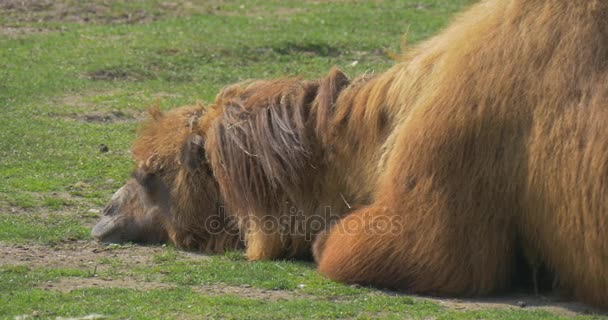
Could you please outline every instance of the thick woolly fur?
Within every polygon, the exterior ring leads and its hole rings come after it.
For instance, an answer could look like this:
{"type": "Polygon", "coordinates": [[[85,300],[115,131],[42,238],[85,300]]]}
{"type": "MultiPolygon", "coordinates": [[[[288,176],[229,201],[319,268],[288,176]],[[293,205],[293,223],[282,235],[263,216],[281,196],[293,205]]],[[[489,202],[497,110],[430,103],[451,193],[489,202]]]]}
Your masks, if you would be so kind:
{"type": "MultiPolygon", "coordinates": [[[[180,248],[208,253],[218,253],[243,248],[244,244],[236,223],[224,209],[218,187],[205,160],[204,148],[200,134],[199,122],[204,111],[202,105],[183,107],[164,113],[157,109],[150,109],[151,117],[147,123],[142,126],[133,147],[133,155],[138,164],[134,177],[148,195],[146,199],[155,202],[148,206],[161,208],[161,221],[170,241],[180,248]]],[[[142,200],[133,204],[139,206],[142,200]]],[[[145,212],[141,210],[132,212],[145,212]]]]}
{"type": "Polygon", "coordinates": [[[380,75],[364,76],[352,81],[336,69],[319,82],[294,79],[248,82],[229,87],[221,93],[200,125],[207,156],[225,202],[247,231],[247,255],[253,260],[305,255],[310,251],[311,238],[321,231],[305,221],[301,232],[284,232],[293,226],[288,220],[265,227],[265,221],[301,212],[305,217],[320,216],[325,228],[334,217],[345,217],[320,238],[315,250],[320,272],[335,280],[402,289],[412,292],[445,295],[486,295],[509,287],[513,275],[516,255],[521,251],[532,265],[542,264],[556,276],[556,282],[579,299],[595,305],[608,306],[608,56],[608,2],[601,0],[490,0],[479,3],[457,18],[444,32],[408,51],[397,65],[380,75]]]}

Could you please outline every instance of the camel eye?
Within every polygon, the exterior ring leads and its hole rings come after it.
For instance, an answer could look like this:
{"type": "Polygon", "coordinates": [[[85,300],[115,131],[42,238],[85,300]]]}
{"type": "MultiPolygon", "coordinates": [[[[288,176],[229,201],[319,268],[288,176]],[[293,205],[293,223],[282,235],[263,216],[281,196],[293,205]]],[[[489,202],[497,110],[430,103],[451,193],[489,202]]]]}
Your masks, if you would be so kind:
{"type": "Polygon", "coordinates": [[[147,190],[154,190],[155,188],[156,183],[157,179],[156,174],[148,174],[144,176],[142,181],[141,182],[142,186],[147,190]]]}
{"type": "Polygon", "coordinates": [[[212,168],[206,163],[205,162],[204,168],[204,172],[208,175],[206,176],[213,177],[214,177],[212,168]]]}

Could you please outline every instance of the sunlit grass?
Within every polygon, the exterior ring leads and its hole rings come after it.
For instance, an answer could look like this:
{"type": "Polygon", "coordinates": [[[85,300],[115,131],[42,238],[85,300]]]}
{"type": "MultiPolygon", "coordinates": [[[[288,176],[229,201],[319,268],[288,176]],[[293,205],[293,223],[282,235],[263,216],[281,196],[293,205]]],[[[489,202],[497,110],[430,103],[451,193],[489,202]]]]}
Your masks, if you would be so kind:
{"type": "MultiPolygon", "coordinates": [[[[222,86],[246,79],[299,75],[317,79],[335,65],[351,75],[385,70],[393,64],[389,52],[399,52],[402,35],[407,31],[410,44],[435,34],[456,12],[473,1],[467,0],[372,1],[213,1],[203,2],[129,1],[59,1],[35,8],[0,12],[0,135],[0,242],[11,245],[42,245],[51,248],[58,243],[90,239],[89,229],[99,210],[134,168],[129,149],[148,106],[159,101],[163,109],[212,99],[222,86]],[[52,14],[55,3],[65,4],[65,18],[52,14]],[[100,144],[108,145],[108,153],[99,149],[100,144]]],[[[170,246],[151,258],[149,264],[132,267],[110,254],[100,257],[97,264],[106,268],[97,272],[91,269],[0,265],[0,318],[24,316],[44,318],[75,317],[97,314],[119,319],[188,318],[422,318],[547,319],[555,317],[547,312],[517,310],[455,311],[405,296],[336,283],[321,277],[310,263],[286,261],[248,263],[240,251],[195,261],[186,259],[170,246]],[[67,292],[46,289],[44,285],[69,278],[83,281],[93,277],[126,278],[141,282],[157,282],[165,285],[154,289],[113,287],[101,288],[87,287],[67,292]],[[288,298],[275,301],[237,294],[205,292],[205,286],[227,286],[286,293],[288,298]]],[[[115,246],[106,250],[131,250],[131,246],[115,246]]]]}

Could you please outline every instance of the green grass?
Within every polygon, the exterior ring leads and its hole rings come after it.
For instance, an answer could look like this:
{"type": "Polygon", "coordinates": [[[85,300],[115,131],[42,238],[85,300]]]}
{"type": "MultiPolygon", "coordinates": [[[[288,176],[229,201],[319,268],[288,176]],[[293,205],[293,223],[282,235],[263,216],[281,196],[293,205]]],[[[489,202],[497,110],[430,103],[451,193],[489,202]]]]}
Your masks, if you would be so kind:
{"type": "MultiPolygon", "coordinates": [[[[40,27],[47,31],[41,34],[0,37],[0,106],[4,114],[0,121],[0,202],[23,207],[43,207],[50,203],[42,197],[30,197],[29,192],[43,193],[65,191],[89,199],[96,205],[112,191],[102,184],[108,179],[124,181],[132,165],[129,156],[129,146],[135,135],[136,124],[145,109],[159,98],[163,107],[168,108],[201,100],[209,102],[223,85],[250,78],[266,78],[293,75],[320,77],[336,64],[353,76],[367,71],[384,70],[393,64],[387,52],[399,52],[401,34],[408,30],[410,41],[416,41],[429,35],[447,22],[452,13],[471,1],[427,1],[420,2],[400,1],[316,4],[312,2],[301,4],[272,1],[243,2],[243,4],[222,5],[221,10],[212,14],[199,14],[200,8],[193,11],[194,15],[162,16],[153,22],[136,24],[83,24],[60,21],[37,22],[19,21],[14,12],[8,15],[6,25],[22,27],[40,27]],[[109,116],[120,114],[120,120],[112,123],[82,120],[93,115],[109,116]],[[91,187],[86,190],[73,190],[72,186],[82,180],[91,187]],[[98,147],[102,142],[110,147],[110,153],[100,153],[98,147]]],[[[121,16],[124,10],[148,10],[153,17],[162,7],[155,1],[145,2],[141,1],[131,6],[109,5],[107,16],[121,16]]]]}
{"type": "MultiPolygon", "coordinates": [[[[409,43],[415,43],[435,33],[472,0],[448,0],[327,2],[262,0],[248,1],[169,2],[156,0],[127,2],[62,0],[22,9],[0,4],[0,212],[0,242],[10,246],[41,245],[51,249],[57,244],[77,240],[90,241],[89,230],[101,207],[128,176],[133,166],[129,149],[146,108],[159,99],[163,109],[210,100],[224,85],[250,78],[267,78],[297,75],[318,79],[335,64],[351,75],[386,69],[393,64],[389,52],[399,52],[402,35],[407,31],[409,43]],[[99,144],[107,144],[110,152],[100,152],[99,144]]],[[[69,292],[45,290],[43,284],[64,279],[86,279],[96,275],[88,268],[0,264],[0,319],[26,315],[49,318],[100,314],[114,318],[205,318],[209,317],[269,319],[278,318],[463,318],[542,319],[555,317],[547,312],[519,310],[454,311],[429,302],[331,282],[318,275],[311,264],[285,261],[249,263],[237,252],[201,260],[186,259],[169,246],[145,265],[130,265],[110,254],[99,258],[100,277],[120,277],[169,285],[161,288],[84,288],[69,292]],[[274,301],[228,293],[207,293],[196,288],[213,284],[289,293],[290,298],[274,301]]],[[[112,246],[106,250],[132,250],[132,246],[112,246]]]]}
{"type": "MultiPolygon", "coordinates": [[[[5,266],[0,269],[0,298],[6,303],[0,304],[0,313],[8,318],[20,315],[35,315],[46,318],[99,314],[113,318],[205,318],[209,317],[266,319],[297,318],[351,318],[364,319],[381,317],[395,319],[410,318],[465,319],[558,319],[555,315],[542,311],[487,310],[463,312],[443,308],[433,303],[410,298],[406,296],[382,293],[372,289],[356,288],[328,281],[320,277],[306,264],[280,261],[259,263],[250,263],[220,256],[197,262],[176,257],[155,259],[155,268],[123,269],[126,274],[120,274],[121,262],[107,260],[102,262],[113,266],[107,272],[93,275],[90,270],[74,269],[32,268],[21,266],[5,266]],[[162,288],[141,289],[125,288],[99,288],[89,287],[66,292],[46,290],[45,286],[66,278],[84,279],[94,277],[127,277],[134,278],[143,283],[153,281],[165,284],[162,288]],[[233,286],[250,286],[274,292],[278,290],[291,293],[291,297],[259,299],[231,293],[208,292],[205,286],[211,284],[233,286]],[[167,276],[160,279],[145,277],[150,274],[157,274],[161,268],[167,276]]],[[[160,255],[174,256],[173,248],[160,255]]]]}
{"type": "Polygon", "coordinates": [[[79,218],[76,214],[66,214],[52,213],[48,214],[26,213],[19,213],[17,214],[0,214],[0,241],[5,242],[19,243],[19,244],[35,242],[45,244],[55,244],[62,241],[68,240],[89,239],[90,229],[82,225],[83,219],[79,218]]]}

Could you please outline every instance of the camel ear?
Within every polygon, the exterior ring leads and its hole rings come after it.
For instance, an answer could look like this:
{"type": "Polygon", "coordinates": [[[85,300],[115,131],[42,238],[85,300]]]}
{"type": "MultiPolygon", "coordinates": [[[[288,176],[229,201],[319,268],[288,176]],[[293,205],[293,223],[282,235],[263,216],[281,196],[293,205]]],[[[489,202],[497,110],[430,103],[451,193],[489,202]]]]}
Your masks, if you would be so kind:
{"type": "Polygon", "coordinates": [[[153,106],[148,108],[148,114],[150,115],[151,119],[156,120],[154,121],[161,119],[164,115],[160,108],[159,104],[157,104],[153,106]]]}
{"type": "Polygon", "coordinates": [[[204,166],[206,166],[206,160],[204,146],[204,139],[200,135],[196,134],[191,134],[188,138],[184,145],[182,149],[181,156],[181,163],[185,166],[187,170],[193,173],[197,171],[204,166]]]}

